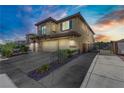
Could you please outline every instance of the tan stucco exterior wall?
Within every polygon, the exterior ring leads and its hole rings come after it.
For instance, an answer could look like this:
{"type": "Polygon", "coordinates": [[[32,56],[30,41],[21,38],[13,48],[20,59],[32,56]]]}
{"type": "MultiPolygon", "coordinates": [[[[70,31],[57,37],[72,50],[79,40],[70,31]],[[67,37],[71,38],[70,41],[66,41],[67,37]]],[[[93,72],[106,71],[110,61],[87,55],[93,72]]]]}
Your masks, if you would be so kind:
{"type": "Polygon", "coordinates": [[[90,30],[85,23],[82,22],[80,18],[79,19],[78,17],[74,19],[74,23],[73,24],[75,25],[73,29],[73,30],[78,31],[81,35],[81,37],[76,37],[74,38],[76,42],[77,42],[79,47],[82,52],[83,52],[82,48],[85,47],[85,49],[88,49],[86,51],[90,50],[93,46],[94,41],[94,37],[92,32],[90,30]]]}
{"type": "MultiPolygon", "coordinates": [[[[80,37],[68,37],[68,39],[73,39],[76,43],[78,48],[83,52],[84,51],[83,48],[87,49],[85,50],[87,51],[93,47],[94,39],[93,33],[92,33],[86,24],[82,22],[82,21],[79,17],[76,17],[71,19],[72,21],[72,29],[71,30],[79,32],[81,35],[80,37]]],[[[38,28],[41,26],[46,25],[46,34],[49,35],[56,33],[64,33],[64,31],[61,31],[61,23],[59,23],[57,24],[51,21],[50,22],[46,22],[46,23],[39,26],[38,28]]],[[[42,48],[42,42],[44,41],[40,41],[40,46],[38,47],[42,48]]],[[[57,38],[58,40],[62,40],[62,38],[57,38]]],[[[68,46],[68,44],[65,45],[68,46]]]]}

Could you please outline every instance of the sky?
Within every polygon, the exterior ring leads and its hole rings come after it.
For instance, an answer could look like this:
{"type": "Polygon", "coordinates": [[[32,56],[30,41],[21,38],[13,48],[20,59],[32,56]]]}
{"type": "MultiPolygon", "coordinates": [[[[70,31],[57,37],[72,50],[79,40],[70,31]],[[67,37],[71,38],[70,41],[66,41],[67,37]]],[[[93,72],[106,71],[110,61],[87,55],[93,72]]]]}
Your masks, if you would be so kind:
{"type": "Polygon", "coordinates": [[[0,43],[3,43],[3,41],[8,40],[22,40],[24,39],[26,34],[31,33],[36,33],[36,28],[34,24],[46,18],[51,17],[55,18],[57,20],[70,15],[80,12],[81,14],[88,23],[95,33],[95,37],[96,41],[105,41],[103,42],[110,41],[114,41],[122,39],[124,39],[124,6],[120,5],[121,6],[117,5],[81,5],[45,5],[25,5],[27,6],[19,5],[16,6],[14,5],[7,6],[9,5],[3,6],[1,4],[0,9],[0,43]]]}

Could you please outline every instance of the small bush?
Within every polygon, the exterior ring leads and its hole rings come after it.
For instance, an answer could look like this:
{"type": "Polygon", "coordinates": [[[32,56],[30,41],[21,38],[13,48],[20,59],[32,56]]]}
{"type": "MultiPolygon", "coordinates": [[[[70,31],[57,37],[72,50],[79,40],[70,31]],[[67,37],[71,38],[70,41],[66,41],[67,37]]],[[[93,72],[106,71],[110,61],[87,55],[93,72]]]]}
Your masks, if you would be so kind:
{"type": "Polygon", "coordinates": [[[60,59],[64,59],[63,60],[68,58],[72,56],[74,52],[78,51],[76,50],[64,49],[60,49],[62,50],[57,51],[57,54],[60,59]]]}
{"type": "Polygon", "coordinates": [[[13,49],[15,46],[15,44],[13,43],[8,43],[4,45],[2,45],[1,50],[1,52],[2,56],[9,57],[12,55],[13,49]]]}
{"type": "Polygon", "coordinates": [[[12,55],[12,50],[8,48],[3,48],[1,52],[2,56],[9,57],[12,55]]]}
{"type": "Polygon", "coordinates": [[[42,73],[49,70],[50,67],[49,64],[46,64],[42,66],[35,71],[38,73],[42,73]]]}
{"type": "Polygon", "coordinates": [[[9,57],[13,55],[13,54],[26,53],[27,52],[29,48],[25,45],[17,45],[14,43],[8,43],[6,44],[1,46],[0,51],[2,56],[9,57]]]}
{"type": "Polygon", "coordinates": [[[27,52],[29,48],[28,47],[24,45],[20,45],[19,47],[21,52],[27,52]]]}

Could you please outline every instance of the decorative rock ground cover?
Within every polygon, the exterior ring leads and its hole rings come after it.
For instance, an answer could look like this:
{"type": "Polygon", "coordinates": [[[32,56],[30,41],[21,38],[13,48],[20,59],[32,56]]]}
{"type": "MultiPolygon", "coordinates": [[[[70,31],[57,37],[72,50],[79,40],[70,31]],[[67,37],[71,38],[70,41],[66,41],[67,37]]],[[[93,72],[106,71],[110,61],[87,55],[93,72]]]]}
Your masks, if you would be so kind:
{"type": "Polygon", "coordinates": [[[48,64],[43,65],[40,67],[34,70],[29,72],[28,75],[30,77],[37,81],[46,76],[50,73],[57,69],[58,68],[69,62],[73,59],[79,56],[79,54],[78,54],[76,55],[75,55],[62,62],[60,62],[57,60],[54,62],[52,62],[48,64]],[[45,69],[43,69],[45,65],[49,66],[45,69]]]}

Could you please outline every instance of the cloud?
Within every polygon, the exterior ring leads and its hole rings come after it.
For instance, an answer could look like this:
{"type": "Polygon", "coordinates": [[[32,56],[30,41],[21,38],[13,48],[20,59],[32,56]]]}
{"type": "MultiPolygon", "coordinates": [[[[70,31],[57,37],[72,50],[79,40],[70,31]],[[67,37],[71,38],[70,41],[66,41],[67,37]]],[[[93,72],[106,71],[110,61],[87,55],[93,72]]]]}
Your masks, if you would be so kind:
{"type": "Polygon", "coordinates": [[[114,40],[121,37],[122,39],[122,35],[121,35],[124,31],[123,32],[124,22],[124,7],[118,6],[119,7],[121,7],[118,9],[117,6],[86,6],[88,7],[83,8],[84,5],[68,6],[64,5],[60,6],[56,5],[49,5],[47,6],[43,5],[33,6],[28,5],[24,6],[20,5],[22,6],[9,6],[2,9],[3,13],[2,12],[3,20],[4,20],[1,26],[0,27],[1,28],[3,29],[0,33],[1,40],[3,38],[10,38],[19,37],[19,34],[23,39],[22,35],[23,36],[27,33],[37,32],[34,25],[35,23],[40,21],[51,16],[52,17],[58,20],[68,15],[70,15],[75,13],[79,10],[89,23],[97,35],[97,39],[103,40],[112,39],[114,38],[114,40]],[[115,7],[111,9],[108,9],[112,7],[115,7]],[[103,36],[98,36],[101,35],[103,36]],[[105,39],[106,38],[108,39],[105,39]]]}
{"type": "Polygon", "coordinates": [[[17,12],[16,16],[18,19],[19,21],[20,19],[20,26],[22,26],[18,29],[13,29],[14,32],[21,32],[22,34],[22,30],[24,34],[32,32],[35,32],[35,24],[34,26],[35,22],[35,14],[33,12],[33,7],[31,6],[18,6],[18,14],[17,12]]]}
{"type": "Polygon", "coordinates": [[[67,16],[67,10],[65,9],[59,9],[59,7],[57,6],[52,7],[54,6],[49,7],[47,6],[45,7],[43,7],[42,10],[43,12],[40,13],[41,16],[37,19],[40,20],[40,21],[45,19],[49,17],[52,17],[56,19],[57,20],[62,18],[66,16],[67,16]],[[52,9],[50,8],[53,7],[52,9]],[[44,11],[45,11],[45,12],[44,13],[44,11]]]}
{"type": "Polygon", "coordinates": [[[21,34],[14,33],[14,37],[16,41],[21,40],[26,40],[25,35],[19,35],[21,34]]]}
{"type": "Polygon", "coordinates": [[[124,26],[124,11],[122,8],[121,10],[117,10],[112,12],[105,15],[101,18],[98,20],[96,24],[92,25],[92,29],[97,33],[96,37],[96,41],[109,41],[114,40],[114,41],[124,38],[124,30],[123,32],[124,26]]]}
{"type": "Polygon", "coordinates": [[[76,10],[85,6],[87,5],[79,5],[75,7],[74,6],[74,10],[76,10]]]}
{"type": "Polygon", "coordinates": [[[110,41],[110,37],[106,35],[102,35],[98,34],[100,35],[96,35],[95,39],[97,40],[95,41],[101,42],[101,41],[105,42],[110,41]]]}
{"type": "Polygon", "coordinates": [[[115,11],[111,13],[107,14],[98,20],[97,24],[93,26],[94,30],[99,31],[104,31],[108,29],[122,25],[124,25],[124,10],[117,10],[119,11],[115,11]]]}
{"type": "Polygon", "coordinates": [[[51,15],[50,16],[58,20],[59,19],[63,18],[63,17],[67,16],[67,11],[58,11],[54,13],[49,14],[51,15]]]}
{"type": "Polygon", "coordinates": [[[1,38],[0,40],[0,44],[4,44],[4,42],[1,38]]]}
{"type": "MultiPolygon", "coordinates": [[[[115,27],[114,27],[108,30],[97,31],[96,37],[96,41],[103,41],[101,40],[106,41],[116,41],[124,38],[124,30],[123,32],[124,26],[120,26],[122,25],[115,27]]],[[[102,28],[101,27],[101,29],[102,29],[102,28]]]]}
{"type": "Polygon", "coordinates": [[[23,8],[22,9],[26,12],[32,12],[33,8],[32,10],[32,6],[23,6],[23,8]]]}

